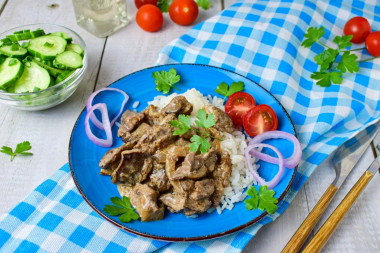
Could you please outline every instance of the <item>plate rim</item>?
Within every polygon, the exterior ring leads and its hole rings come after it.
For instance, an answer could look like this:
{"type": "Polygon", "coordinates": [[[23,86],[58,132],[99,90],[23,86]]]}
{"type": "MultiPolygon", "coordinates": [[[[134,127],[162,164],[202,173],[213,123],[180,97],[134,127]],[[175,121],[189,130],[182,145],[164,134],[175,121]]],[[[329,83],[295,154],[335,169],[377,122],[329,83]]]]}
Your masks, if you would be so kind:
{"type": "MultiPolygon", "coordinates": [[[[111,219],[106,216],[92,204],[90,200],[87,199],[78,182],[77,182],[75,174],[70,160],[71,146],[74,130],[78,123],[79,119],[84,111],[86,110],[86,104],[79,114],[72,129],[69,142],[68,151],[68,161],[71,175],[75,184],[75,185],[82,197],[93,210],[99,214],[102,218],[121,229],[127,232],[150,239],[171,242],[189,242],[213,239],[225,236],[236,232],[256,223],[269,214],[266,212],[262,213],[261,215],[250,221],[242,225],[226,231],[203,236],[187,237],[173,237],[153,235],[137,231],[122,225],[122,224],[111,219]]],[[[284,107],[276,97],[265,88],[251,79],[243,75],[224,68],[204,64],[188,63],[172,63],[170,64],[157,65],[150,67],[141,69],[121,77],[115,81],[104,87],[105,88],[110,86],[124,78],[137,74],[137,73],[151,69],[163,67],[174,67],[179,65],[198,66],[216,69],[229,72],[247,79],[264,90],[280,105],[291,124],[295,137],[298,138],[295,126],[290,116],[284,107]]],[[[293,173],[289,183],[284,192],[279,196],[277,205],[280,203],[288,192],[291,186],[292,185],[298,169],[298,165],[293,169],[293,173]]]]}

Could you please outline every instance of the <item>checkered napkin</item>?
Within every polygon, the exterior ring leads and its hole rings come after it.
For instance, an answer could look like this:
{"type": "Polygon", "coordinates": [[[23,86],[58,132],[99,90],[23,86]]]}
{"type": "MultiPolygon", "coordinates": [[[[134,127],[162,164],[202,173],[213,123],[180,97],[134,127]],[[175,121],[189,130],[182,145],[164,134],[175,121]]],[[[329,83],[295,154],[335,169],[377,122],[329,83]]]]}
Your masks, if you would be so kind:
{"type": "MultiPolygon", "coordinates": [[[[311,72],[317,70],[317,66],[313,61],[314,56],[323,50],[321,46],[315,45],[310,49],[300,47],[304,33],[309,26],[323,26],[327,29],[323,39],[329,46],[335,35],[340,35],[345,22],[350,18],[357,15],[366,17],[371,23],[373,30],[380,30],[380,2],[365,3],[361,1],[299,1],[283,0],[260,1],[246,0],[237,2],[218,15],[196,26],[187,33],[164,48],[159,56],[158,64],[182,62],[214,65],[237,72],[259,83],[274,95],[286,109],[294,122],[303,148],[303,159],[291,189],[280,203],[276,213],[237,233],[217,239],[191,243],[169,243],[146,239],[125,232],[106,222],[85,203],[75,187],[67,164],[52,177],[43,183],[24,200],[7,214],[0,216],[0,252],[126,252],[151,252],[157,250],[161,252],[240,252],[248,242],[262,226],[277,218],[284,211],[308,177],[321,162],[342,143],[362,129],[377,121],[380,116],[380,58],[374,61],[361,63],[359,72],[355,74],[345,74],[343,85],[333,85],[328,88],[322,88],[314,84],[310,77],[311,72]]],[[[368,54],[357,51],[359,58],[369,58],[368,54]]]]}

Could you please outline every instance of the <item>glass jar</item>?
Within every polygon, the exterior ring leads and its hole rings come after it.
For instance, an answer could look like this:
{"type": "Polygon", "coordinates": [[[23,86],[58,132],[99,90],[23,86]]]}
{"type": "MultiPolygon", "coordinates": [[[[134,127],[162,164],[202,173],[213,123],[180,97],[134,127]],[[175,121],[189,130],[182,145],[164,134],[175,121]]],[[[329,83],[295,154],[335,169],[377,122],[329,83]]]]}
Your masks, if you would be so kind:
{"type": "Polygon", "coordinates": [[[127,12],[126,5],[126,0],[72,0],[75,12],[78,25],[94,35],[98,37],[105,37],[115,32],[125,26],[128,22],[127,12]]]}

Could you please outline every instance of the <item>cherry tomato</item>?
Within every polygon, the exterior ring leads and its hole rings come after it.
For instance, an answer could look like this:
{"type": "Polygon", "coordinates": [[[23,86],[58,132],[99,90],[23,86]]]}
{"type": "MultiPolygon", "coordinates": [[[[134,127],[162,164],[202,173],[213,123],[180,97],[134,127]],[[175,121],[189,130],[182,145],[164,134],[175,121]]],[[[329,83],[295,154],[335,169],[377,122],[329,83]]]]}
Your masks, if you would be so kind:
{"type": "Polygon", "coordinates": [[[373,56],[375,57],[379,57],[380,55],[380,31],[376,31],[368,35],[365,42],[366,48],[369,53],[373,56]]]}
{"type": "Polygon", "coordinates": [[[136,21],[139,26],[144,30],[150,32],[154,32],[160,29],[163,23],[163,15],[159,8],[156,6],[149,4],[148,4],[141,6],[138,10],[136,16],[136,21]]]}
{"type": "Polygon", "coordinates": [[[135,0],[135,5],[138,10],[141,6],[142,6],[146,4],[151,4],[157,6],[157,0],[135,0]]]}
{"type": "Polygon", "coordinates": [[[264,132],[269,131],[276,130],[278,126],[278,121],[277,116],[271,107],[265,104],[261,104],[254,107],[248,111],[244,117],[243,122],[243,126],[247,134],[253,137],[264,132]]]}
{"type": "Polygon", "coordinates": [[[199,12],[197,3],[193,0],[174,0],[171,4],[169,8],[169,15],[173,22],[174,22],[179,25],[183,25],[184,26],[192,24],[196,19],[198,15],[198,11],[199,12]]]}
{"type": "Polygon", "coordinates": [[[255,99],[249,94],[245,92],[234,92],[228,99],[225,106],[225,112],[230,116],[232,120],[235,125],[239,126],[243,125],[243,119],[245,114],[252,108],[256,105],[255,99]]]}
{"type": "Polygon", "coordinates": [[[371,27],[367,19],[358,16],[351,19],[345,24],[344,29],[344,33],[346,36],[349,35],[353,35],[353,37],[351,40],[352,43],[357,43],[355,44],[361,43],[365,41],[367,36],[369,35],[371,31],[371,27]]]}

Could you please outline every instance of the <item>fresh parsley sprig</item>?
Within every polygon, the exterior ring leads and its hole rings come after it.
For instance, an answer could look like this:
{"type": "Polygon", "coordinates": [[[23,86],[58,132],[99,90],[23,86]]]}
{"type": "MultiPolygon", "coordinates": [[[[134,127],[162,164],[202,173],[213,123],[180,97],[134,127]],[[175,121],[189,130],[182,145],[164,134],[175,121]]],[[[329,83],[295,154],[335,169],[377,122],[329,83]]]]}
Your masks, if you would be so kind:
{"type": "Polygon", "coordinates": [[[240,81],[238,82],[233,82],[229,87],[227,83],[223,82],[217,86],[215,92],[224,96],[225,98],[230,96],[234,93],[236,92],[243,91],[244,89],[244,82],[240,81]]]}
{"type": "Polygon", "coordinates": [[[168,71],[164,71],[163,69],[160,73],[159,71],[153,72],[152,76],[155,80],[154,81],[156,85],[156,90],[157,90],[164,93],[162,94],[169,94],[171,87],[180,91],[180,89],[173,85],[180,81],[180,75],[177,75],[177,71],[173,68],[172,68],[168,71]]]}
{"type": "Polygon", "coordinates": [[[316,28],[318,27],[310,27],[304,36],[305,38],[301,45],[304,47],[309,48],[316,42],[326,48],[324,51],[314,57],[315,62],[320,66],[320,70],[311,74],[311,78],[317,81],[316,84],[322,87],[329,87],[332,83],[337,84],[341,84],[343,80],[342,75],[347,72],[354,73],[359,71],[359,63],[373,59],[374,58],[358,61],[357,55],[350,53],[353,51],[362,50],[363,49],[344,50],[348,47],[352,46],[351,40],[353,36],[351,35],[336,36],[333,41],[337,46],[337,48],[330,47],[320,41],[325,33],[324,27],[316,28]],[[340,55],[341,57],[339,62],[336,61],[340,55]]]}
{"type": "Polygon", "coordinates": [[[256,189],[256,188],[252,186],[247,190],[247,195],[252,197],[247,199],[243,202],[246,204],[246,209],[251,210],[258,209],[262,211],[265,211],[271,214],[275,213],[278,207],[277,206],[278,201],[279,200],[274,197],[275,192],[272,190],[268,190],[268,186],[260,186],[259,191],[258,193],[256,189]]]}
{"type": "Polygon", "coordinates": [[[23,141],[25,142],[18,143],[14,152],[13,152],[12,148],[11,148],[7,146],[2,146],[2,149],[1,147],[0,152],[7,154],[11,156],[11,163],[16,155],[18,155],[29,156],[34,154],[30,152],[25,152],[31,150],[32,147],[31,146],[29,141],[23,141]]]}
{"type": "Polygon", "coordinates": [[[196,127],[191,126],[190,116],[181,114],[178,116],[178,120],[173,120],[168,123],[177,129],[173,133],[173,135],[181,135],[186,133],[191,129],[198,133],[199,135],[196,134],[191,137],[190,151],[195,152],[199,149],[202,154],[206,153],[211,147],[211,145],[207,139],[210,138],[219,139],[209,134],[208,129],[216,124],[215,116],[212,112],[208,116],[204,110],[200,109],[197,114],[195,122],[196,127]]]}
{"type": "Polygon", "coordinates": [[[123,196],[122,199],[118,197],[113,197],[109,200],[115,205],[105,205],[104,209],[103,210],[111,216],[119,216],[119,220],[122,222],[129,222],[133,220],[138,220],[139,216],[135,211],[135,210],[131,205],[129,197],[123,196]]]}

